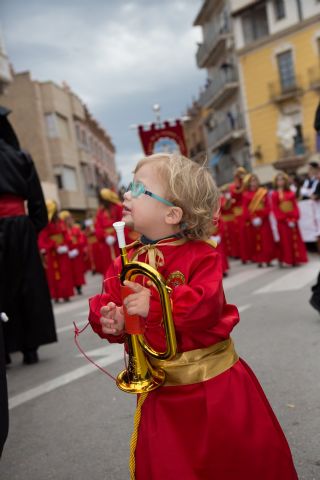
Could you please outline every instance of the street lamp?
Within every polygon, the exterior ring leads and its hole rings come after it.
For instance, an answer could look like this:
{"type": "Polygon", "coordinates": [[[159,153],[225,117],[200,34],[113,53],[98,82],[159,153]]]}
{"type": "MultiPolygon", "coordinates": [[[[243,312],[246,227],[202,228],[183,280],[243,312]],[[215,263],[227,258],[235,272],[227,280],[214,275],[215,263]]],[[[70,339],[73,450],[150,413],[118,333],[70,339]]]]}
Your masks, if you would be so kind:
{"type": "Polygon", "coordinates": [[[156,123],[159,127],[160,125],[160,112],[161,108],[159,104],[154,104],[152,108],[155,113],[156,117],[156,123]]]}

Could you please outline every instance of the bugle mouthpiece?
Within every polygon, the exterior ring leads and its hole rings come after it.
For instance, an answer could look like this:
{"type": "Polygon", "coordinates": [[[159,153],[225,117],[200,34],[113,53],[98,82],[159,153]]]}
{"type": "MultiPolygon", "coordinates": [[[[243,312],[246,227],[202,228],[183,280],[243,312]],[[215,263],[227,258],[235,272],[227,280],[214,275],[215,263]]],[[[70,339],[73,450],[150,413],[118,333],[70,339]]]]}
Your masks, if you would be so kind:
{"type": "Polygon", "coordinates": [[[125,222],[121,221],[113,223],[113,226],[116,232],[117,237],[120,250],[121,248],[125,248],[126,244],[124,232],[125,222]]]}

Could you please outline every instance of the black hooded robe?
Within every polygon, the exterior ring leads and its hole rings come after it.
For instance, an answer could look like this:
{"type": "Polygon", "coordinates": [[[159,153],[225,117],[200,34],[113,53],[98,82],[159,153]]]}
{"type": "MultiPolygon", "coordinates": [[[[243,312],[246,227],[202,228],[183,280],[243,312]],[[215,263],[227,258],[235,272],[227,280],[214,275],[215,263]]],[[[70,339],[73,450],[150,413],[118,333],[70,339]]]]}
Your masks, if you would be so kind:
{"type": "Polygon", "coordinates": [[[4,312],[9,318],[9,322],[3,323],[5,346],[7,352],[35,350],[41,345],[57,341],[52,306],[48,286],[37,243],[37,233],[46,226],[48,220],[46,207],[39,179],[31,157],[0,139],[0,202],[2,195],[13,195],[25,199],[27,203],[28,214],[24,215],[0,218],[0,250],[2,254],[0,261],[0,312],[4,312]]]}
{"type": "Polygon", "coordinates": [[[6,377],[5,360],[2,323],[0,320],[0,458],[2,453],[3,449],[8,433],[9,424],[8,405],[8,398],[6,377]]]}

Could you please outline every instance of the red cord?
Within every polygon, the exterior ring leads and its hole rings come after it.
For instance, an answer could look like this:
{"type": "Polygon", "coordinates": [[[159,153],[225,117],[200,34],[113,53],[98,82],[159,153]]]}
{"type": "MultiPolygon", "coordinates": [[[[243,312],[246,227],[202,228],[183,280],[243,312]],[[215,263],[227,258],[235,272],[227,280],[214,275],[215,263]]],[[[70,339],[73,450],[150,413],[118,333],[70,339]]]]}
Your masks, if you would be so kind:
{"type": "Polygon", "coordinates": [[[86,359],[100,370],[107,375],[116,382],[116,378],[109,373],[109,372],[99,365],[92,360],[84,351],[80,345],[77,337],[88,327],[89,323],[89,322],[80,330],[77,326],[75,322],[76,321],[73,321],[74,327],[74,340],[77,347],[80,352],[86,359]]]}
{"type": "MultiPolygon", "coordinates": [[[[81,329],[79,329],[75,322],[76,321],[73,321],[74,329],[74,341],[77,347],[80,352],[87,360],[104,373],[116,382],[116,378],[112,375],[106,370],[102,367],[93,361],[85,352],[80,345],[78,341],[78,338],[80,334],[84,332],[85,329],[89,326],[90,322],[88,321],[86,325],[81,329]]],[[[116,276],[109,277],[103,280],[102,287],[100,295],[100,299],[101,297],[104,289],[103,284],[104,282],[113,278],[118,278],[117,274],[116,276]]],[[[124,359],[125,367],[127,370],[127,362],[126,351],[124,347],[124,359]]]]}

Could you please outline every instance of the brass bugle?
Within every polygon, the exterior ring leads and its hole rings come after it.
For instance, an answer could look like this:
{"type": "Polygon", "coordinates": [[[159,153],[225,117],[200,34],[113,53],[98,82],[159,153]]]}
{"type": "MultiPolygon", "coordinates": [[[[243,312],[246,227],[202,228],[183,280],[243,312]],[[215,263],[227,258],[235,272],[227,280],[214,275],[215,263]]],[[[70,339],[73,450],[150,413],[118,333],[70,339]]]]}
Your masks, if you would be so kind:
{"type": "Polygon", "coordinates": [[[124,232],[125,222],[115,222],[113,225],[116,231],[121,256],[122,268],[120,275],[120,280],[122,284],[127,280],[134,281],[135,277],[139,275],[143,275],[149,278],[156,287],[159,293],[162,310],[162,320],[165,332],[166,340],[166,349],[162,352],[158,352],[147,343],[143,334],[127,334],[128,354],[129,355],[128,368],[122,371],[117,377],[117,384],[120,389],[129,393],[141,393],[151,391],[157,388],[163,384],[165,380],[165,372],[160,369],[155,369],[148,360],[148,356],[163,360],[171,360],[176,354],[177,347],[175,331],[169,294],[171,290],[166,284],[164,278],[157,270],[146,263],[137,261],[131,262],[128,259],[124,232]]]}

